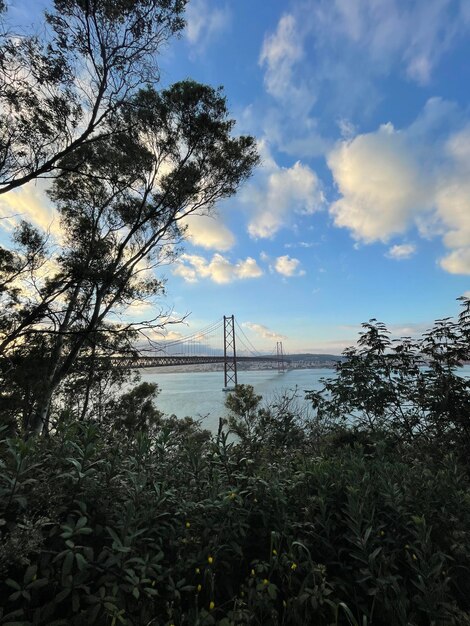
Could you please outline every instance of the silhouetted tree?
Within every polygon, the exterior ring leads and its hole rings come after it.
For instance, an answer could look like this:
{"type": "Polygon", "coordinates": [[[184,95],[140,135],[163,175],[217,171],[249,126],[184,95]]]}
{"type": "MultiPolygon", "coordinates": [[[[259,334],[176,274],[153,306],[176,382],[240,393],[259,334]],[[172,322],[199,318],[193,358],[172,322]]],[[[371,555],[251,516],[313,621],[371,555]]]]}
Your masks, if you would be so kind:
{"type": "MultiPolygon", "coordinates": [[[[65,166],[63,160],[77,149],[109,138],[110,133],[123,131],[107,122],[126,104],[143,84],[157,85],[159,75],[157,58],[163,44],[172,36],[180,32],[184,25],[183,13],[187,0],[51,0],[51,10],[45,13],[45,29],[41,36],[15,33],[4,24],[0,31],[0,193],[5,193],[41,176],[55,176],[71,165],[69,160],[65,166]]],[[[0,6],[0,19],[6,20],[3,1],[0,6]]]]}
{"type": "MultiPolygon", "coordinates": [[[[66,376],[71,372],[79,355],[97,342],[98,335],[130,331],[129,325],[109,324],[109,316],[113,313],[119,314],[131,303],[161,296],[164,292],[164,283],[149,270],[174,259],[175,247],[185,234],[180,224],[190,213],[210,211],[217,201],[233,194],[241,182],[249,176],[258,159],[254,140],[250,137],[232,137],[233,121],[229,117],[222,91],[186,80],[159,93],[151,88],[141,90],[107,122],[112,127],[126,128],[127,132],[110,132],[108,141],[88,144],[76,149],[65,161],[70,165],[54,183],[51,194],[59,211],[63,232],[63,249],[53,260],[56,268],[37,288],[33,305],[30,293],[25,292],[25,307],[20,301],[12,314],[13,320],[0,346],[4,356],[8,356],[34,337],[43,336],[42,344],[47,365],[42,381],[34,396],[28,429],[38,431],[47,426],[52,396],[66,376]]],[[[165,321],[161,310],[154,324],[165,321]]]]}

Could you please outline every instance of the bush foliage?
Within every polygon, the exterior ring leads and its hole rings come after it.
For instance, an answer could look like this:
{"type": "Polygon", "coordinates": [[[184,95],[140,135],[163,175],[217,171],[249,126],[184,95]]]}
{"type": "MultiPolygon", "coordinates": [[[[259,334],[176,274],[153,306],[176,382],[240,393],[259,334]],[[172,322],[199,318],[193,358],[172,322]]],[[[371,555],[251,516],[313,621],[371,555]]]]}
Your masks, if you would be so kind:
{"type": "MultiPolygon", "coordinates": [[[[468,475],[453,455],[431,460],[410,448],[398,448],[393,441],[364,435],[364,445],[348,445],[336,434],[320,447],[310,428],[302,430],[302,447],[297,440],[278,445],[283,426],[278,410],[251,415],[276,444],[254,445],[250,452],[222,432],[214,438],[189,420],[161,420],[149,432],[135,435],[94,423],[70,424],[49,438],[7,439],[2,442],[0,584],[1,624],[113,624],[143,625],[250,624],[361,624],[390,625],[469,624],[470,494],[468,475]]],[[[237,396],[251,391],[240,387],[237,396]]]]}

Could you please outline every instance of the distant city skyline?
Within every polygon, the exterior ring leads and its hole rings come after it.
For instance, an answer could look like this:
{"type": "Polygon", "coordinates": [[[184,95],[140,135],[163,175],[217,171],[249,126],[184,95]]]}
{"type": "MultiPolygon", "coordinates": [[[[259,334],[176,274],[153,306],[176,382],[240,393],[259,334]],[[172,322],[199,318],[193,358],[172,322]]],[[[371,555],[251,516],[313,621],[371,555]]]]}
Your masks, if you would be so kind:
{"type": "MultiPolygon", "coordinates": [[[[356,341],[361,322],[374,318],[384,321],[396,336],[422,333],[437,318],[458,314],[457,297],[470,291],[470,3],[466,0],[272,0],[268,2],[209,0],[190,0],[187,12],[187,26],[182,36],[168,45],[160,60],[162,87],[187,77],[225,89],[230,110],[237,123],[234,132],[255,135],[263,163],[235,197],[219,205],[213,217],[192,216],[187,223],[188,240],[175,265],[158,269],[167,279],[167,296],[157,304],[172,309],[174,317],[189,315],[185,325],[169,327],[170,338],[189,334],[232,312],[254,345],[267,350],[281,338],[287,351],[337,354],[356,341]]],[[[1,243],[5,244],[15,220],[21,217],[47,229],[60,240],[59,224],[44,193],[46,182],[40,181],[0,198],[1,243]]],[[[7,0],[11,23],[40,29],[40,10],[48,5],[47,0],[7,0]]],[[[132,307],[126,314],[133,319],[151,319],[157,303],[132,307]]]]}

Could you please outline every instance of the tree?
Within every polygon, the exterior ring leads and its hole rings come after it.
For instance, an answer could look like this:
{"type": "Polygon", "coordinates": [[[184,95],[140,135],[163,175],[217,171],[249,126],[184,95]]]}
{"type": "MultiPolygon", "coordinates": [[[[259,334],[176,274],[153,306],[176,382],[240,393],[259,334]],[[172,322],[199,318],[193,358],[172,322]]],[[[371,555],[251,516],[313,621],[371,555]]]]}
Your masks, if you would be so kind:
{"type": "Polygon", "coordinates": [[[256,394],[252,385],[236,385],[234,391],[228,395],[225,404],[230,413],[225,423],[228,425],[228,432],[236,435],[245,451],[256,456],[261,449],[269,449],[271,455],[284,454],[288,448],[301,448],[306,442],[306,421],[304,412],[298,402],[297,390],[285,391],[274,398],[269,404],[261,406],[262,396],[256,394]]]}
{"type": "Polygon", "coordinates": [[[459,367],[470,358],[470,299],[461,297],[462,308],[457,321],[449,318],[436,321],[432,329],[416,340],[406,337],[399,340],[391,341],[385,325],[372,319],[365,325],[357,346],[344,351],[346,359],[337,365],[337,378],[323,380],[324,388],[319,391],[311,391],[307,394],[319,418],[371,432],[386,432],[403,442],[421,441],[425,445],[433,443],[467,453],[470,448],[470,381],[459,374],[459,367]]]}
{"type": "Polygon", "coordinates": [[[174,259],[175,247],[185,235],[180,223],[190,213],[210,211],[218,200],[229,197],[250,174],[258,159],[254,138],[231,136],[234,123],[229,117],[222,91],[185,80],[160,93],[149,87],[141,90],[105,123],[109,141],[86,143],[63,159],[64,173],[55,180],[51,193],[61,217],[63,230],[63,250],[54,260],[57,270],[38,287],[35,302],[30,304],[30,294],[24,307],[18,306],[14,313],[14,321],[0,346],[6,356],[23,349],[24,342],[40,336],[45,363],[45,374],[31,401],[27,429],[38,432],[48,426],[52,398],[80,356],[93,345],[99,347],[99,336],[129,332],[129,326],[109,322],[111,314],[120,314],[130,302],[141,299],[160,297],[164,292],[164,283],[149,271],[174,259]]]}
{"type": "MultiPolygon", "coordinates": [[[[110,133],[127,131],[109,124],[109,119],[121,110],[143,84],[156,85],[159,77],[157,58],[164,43],[172,36],[180,32],[184,25],[183,13],[187,0],[52,0],[52,10],[45,14],[47,33],[45,37],[13,33],[4,26],[0,36],[0,193],[5,193],[41,176],[55,176],[70,166],[70,160],[64,166],[64,160],[78,149],[109,139],[110,133]]],[[[3,1],[0,5],[0,20],[4,6],[3,1]]]]}

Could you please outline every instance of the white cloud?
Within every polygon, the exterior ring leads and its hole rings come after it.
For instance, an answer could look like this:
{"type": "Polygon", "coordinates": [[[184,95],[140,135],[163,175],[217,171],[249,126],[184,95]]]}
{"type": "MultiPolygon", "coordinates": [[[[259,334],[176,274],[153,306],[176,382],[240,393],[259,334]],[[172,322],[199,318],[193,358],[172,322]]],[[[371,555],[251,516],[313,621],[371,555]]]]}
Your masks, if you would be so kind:
{"type": "Polygon", "coordinates": [[[400,66],[409,78],[419,83],[426,83],[443,55],[454,45],[459,36],[464,36],[468,28],[466,2],[455,3],[450,0],[377,0],[321,0],[313,6],[309,2],[304,9],[306,20],[309,14],[313,33],[319,46],[327,53],[349,64],[354,63],[358,54],[363,61],[362,71],[384,74],[389,72],[393,66],[400,66]]]}
{"type": "Polygon", "coordinates": [[[440,259],[439,263],[442,268],[449,273],[454,274],[463,274],[470,275],[470,247],[466,247],[464,248],[459,248],[453,251],[446,256],[440,259]]]}
{"type": "Polygon", "coordinates": [[[245,322],[241,325],[251,330],[261,337],[267,339],[285,340],[289,338],[284,335],[276,333],[265,326],[260,324],[248,322],[245,322]]]}
{"type": "Polygon", "coordinates": [[[281,100],[287,102],[292,106],[298,105],[307,110],[313,105],[315,98],[309,88],[304,82],[295,79],[294,68],[304,56],[302,28],[292,14],[284,14],[279,21],[276,32],[265,37],[260,56],[259,63],[266,68],[265,83],[268,93],[281,100]]]}
{"type": "Polygon", "coordinates": [[[298,276],[304,275],[305,271],[299,269],[300,261],[287,255],[284,255],[276,258],[274,265],[275,270],[280,274],[287,277],[298,276]]]}
{"type": "Polygon", "coordinates": [[[444,241],[445,245],[454,250],[440,260],[440,264],[443,269],[454,274],[470,274],[470,149],[469,145],[470,137],[470,125],[449,137],[445,147],[445,152],[449,160],[445,169],[441,174],[439,182],[436,201],[438,216],[445,228],[444,241]]]}
{"type": "Polygon", "coordinates": [[[232,264],[228,259],[220,254],[216,253],[210,260],[198,255],[182,254],[173,270],[173,274],[181,277],[187,282],[197,282],[202,278],[207,278],[218,284],[227,284],[237,280],[241,280],[253,278],[257,278],[263,275],[263,272],[254,259],[250,257],[232,264]]]}
{"type": "Polygon", "coordinates": [[[274,236],[281,228],[292,223],[295,214],[310,214],[322,208],[324,200],[320,182],[314,171],[307,166],[298,161],[292,167],[286,168],[278,166],[269,153],[266,145],[261,143],[260,150],[264,157],[263,167],[259,168],[252,183],[244,187],[240,197],[244,203],[250,206],[250,211],[253,215],[248,224],[248,232],[254,238],[268,238],[274,236]]]}
{"type": "Polygon", "coordinates": [[[37,227],[51,234],[60,239],[62,235],[60,224],[59,217],[52,204],[47,197],[45,192],[46,184],[44,181],[40,180],[30,183],[8,193],[0,196],[0,226],[5,229],[10,230],[23,219],[30,222],[37,227]]]}
{"type": "MultiPolygon", "coordinates": [[[[359,135],[350,140],[340,142],[328,156],[328,163],[340,194],[340,198],[331,204],[330,211],[336,226],[348,228],[358,242],[368,243],[376,241],[387,242],[394,235],[403,234],[413,227],[424,237],[442,236],[444,245],[451,250],[438,261],[446,272],[470,275],[470,124],[462,128],[461,117],[451,103],[434,98],[427,103],[422,113],[413,124],[403,130],[396,130],[389,124],[383,125],[375,132],[359,135]]],[[[392,247],[388,254],[394,258],[403,258],[412,252],[411,248],[398,245],[392,247]]]]}
{"type": "MultiPolygon", "coordinates": [[[[468,0],[305,0],[294,5],[290,12],[282,14],[274,30],[266,34],[261,49],[259,62],[265,71],[264,77],[266,90],[279,106],[277,123],[270,123],[282,145],[282,149],[291,154],[307,156],[310,149],[314,153],[326,145],[318,129],[309,130],[309,125],[318,121],[311,116],[314,105],[323,105],[322,119],[330,113],[333,120],[370,113],[382,99],[376,81],[394,72],[409,80],[422,84],[428,83],[443,57],[470,32],[470,13],[468,0]]],[[[343,131],[350,134],[350,130],[343,126],[343,131]]]]}
{"type": "Polygon", "coordinates": [[[221,222],[219,216],[213,216],[190,214],[183,220],[183,225],[187,226],[187,235],[191,243],[207,249],[214,249],[220,251],[226,251],[232,248],[235,243],[235,237],[231,231],[221,222]]]}
{"type": "Polygon", "coordinates": [[[416,253],[416,246],[413,244],[396,244],[389,248],[388,252],[387,252],[386,256],[392,259],[399,260],[403,260],[408,259],[416,253]]]}
{"type": "Polygon", "coordinates": [[[430,208],[429,182],[420,167],[420,162],[412,144],[404,133],[398,132],[388,123],[380,127],[377,132],[357,136],[353,140],[340,142],[328,157],[328,163],[342,197],[331,205],[330,211],[334,218],[335,225],[349,228],[356,239],[368,242],[379,240],[386,241],[393,235],[405,232],[410,225],[415,214],[430,208]]]}
{"type": "Polygon", "coordinates": [[[336,121],[341,134],[342,138],[348,140],[353,138],[356,134],[356,128],[354,124],[346,118],[340,118],[336,121]]]}
{"type": "Polygon", "coordinates": [[[298,242],[292,242],[286,243],[285,242],[284,247],[288,249],[295,248],[311,248],[315,246],[315,242],[310,242],[300,241],[298,242]]]}
{"type": "Polygon", "coordinates": [[[230,20],[230,12],[227,5],[222,6],[212,0],[191,0],[186,9],[186,18],[187,22],[186,29],[186,36],[190,44],[200,50],[204,49],[212,39],[226,30],[230,20]]]}

